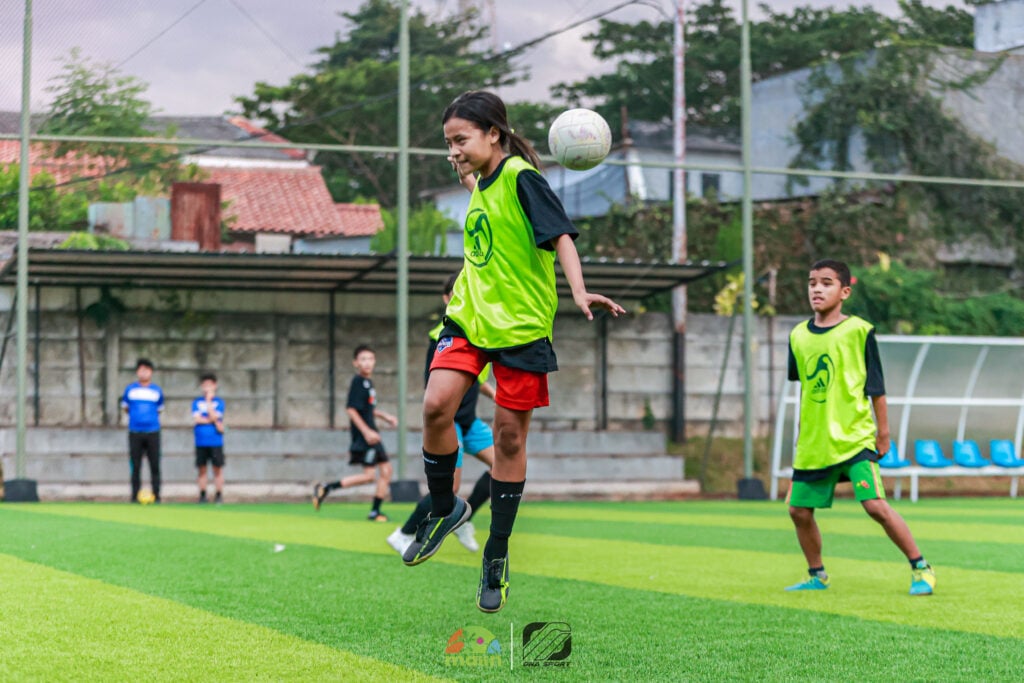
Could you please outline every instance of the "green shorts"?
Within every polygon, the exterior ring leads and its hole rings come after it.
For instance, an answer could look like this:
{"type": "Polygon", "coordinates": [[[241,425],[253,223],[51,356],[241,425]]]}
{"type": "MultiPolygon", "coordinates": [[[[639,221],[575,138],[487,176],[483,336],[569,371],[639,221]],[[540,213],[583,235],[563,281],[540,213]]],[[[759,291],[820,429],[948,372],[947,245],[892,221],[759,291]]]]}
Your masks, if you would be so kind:
{"type": "Polygon", "coordinates": [[[885,491],[882,483],[878,463],[867,460],[862,460],[850,465],[837,467],[829,473],[828,477],[815,481],[793,481],[788,496],[789,506],[808,508],[828,508],[832,506],[835,487],[844,472],[852,482],[855,498],[859,501],[878,499],[885,499],[885,491]]]}

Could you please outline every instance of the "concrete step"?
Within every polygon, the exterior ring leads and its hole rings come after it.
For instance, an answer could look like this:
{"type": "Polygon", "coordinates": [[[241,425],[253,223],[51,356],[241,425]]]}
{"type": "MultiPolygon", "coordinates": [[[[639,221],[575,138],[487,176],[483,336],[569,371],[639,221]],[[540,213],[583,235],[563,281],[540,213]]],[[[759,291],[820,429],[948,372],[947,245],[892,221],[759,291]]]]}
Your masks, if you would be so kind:
{"type": "MultiPolygon", "coordinates": [[[[698,482],[690,480],[667,481],[662,480],[611,481],[582,481],[560,482],[528,481],[525,496],[527,500],[671,500],[697,496],[700,492],[698,482]]],[[[310,500],[311,488],[308,484],[286,483],[262,484],[228,482],[225,486],[226,504],[246,504],[270,502],[303,502],[310,500]]],[[[116,484],[60,484],[39,482],[38,490],[41,501],[127,501],[130,492],[127,482],[116,484]]],[[[162,498],[168,502],[194,502],[198,496],[195,482],[185,483],[168,483],[163,487],[162,498]]],[[[326,504],[333,502],[370,502],[373,496],[373,487],[365,486],[332,493],[326,504]]],[[[465,497],[471,492],[475,478],[467,479],[459,493],[465,497]]],[[[421,494],[426,492],[425,484],[420,486],[421,494]]]]}
{"type": "MultiPolygon", "coordinates": [[[[655,432],[542,432],[529,435],[527,480],[542,482],[658,480],[682,481],[684,461],[681,457],[664,455],[664,436],[655,432]]],[[[230,481],[250,485],[293,485],[304,488],[314,481],[340,478],[358,470],[348,465],[348,434],[328,430],[241,430],[229,433],[225,473],[230,481]]],[[[26,476],[43,484],[80,485],[120,484],[128,479],[127,437],[123,430],[77,430],[32,429],[27,437],[26,476]]],[[[163,455],[161,461],[163,480],[168,483],[188,483],[195,479],[194,457],[191,430],[166,430],[162,437],[163,455]]],[[[414,434],[405,463],[404,477],[424,481],[420,456],[419,433],[414,434]]],[[[3,466],[10,477],[14,471],[14,458],[6,443],[13,440],[13,430],[0,430],[0,444],[3,448],[3,466]]],[[[474,480],[485,469],[474,458],[467,458],[464,477],[474,480]]],[[[143,465],[143,479],[148,482],[148,466],[143,465]]],[[[394,440],[395,433],[385,433],[385,441],[394,440]]],[[[398,479],[399,462],[392,456],[398,479]]]]}

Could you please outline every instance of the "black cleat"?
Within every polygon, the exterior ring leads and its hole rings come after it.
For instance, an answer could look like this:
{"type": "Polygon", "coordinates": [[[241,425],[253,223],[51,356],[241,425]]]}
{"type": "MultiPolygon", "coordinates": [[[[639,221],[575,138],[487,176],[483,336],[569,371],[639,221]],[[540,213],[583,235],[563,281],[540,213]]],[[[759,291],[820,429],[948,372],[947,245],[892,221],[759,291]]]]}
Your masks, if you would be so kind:
{"type": "Polygon", "coordinates": [[[316,482],[313,487],[312,503],[315,511],[319,511],[322,503],[328,494],[327,490],[321,482],[316,482]]]}
{"type": "Polygon", "coordinates": [[[455,496],[455,505],[450,513],[444,517],[436,518],[429,515],[419,524],[415,533],[415,538],[403,555],[403,562],[408,566],[414,566],[427,560],[438,551],[444,538],[468,520],[471,513],[470,505],[463,499],[455,496]]]}
{"type": "Polygon", "coordinates": [[[508,569],[508,556],[494,560],[488,560],[484,557],[477,597],[477,606],[481,611],[489,613],[497,612],[504,607],[509,592],[508,569]]]}

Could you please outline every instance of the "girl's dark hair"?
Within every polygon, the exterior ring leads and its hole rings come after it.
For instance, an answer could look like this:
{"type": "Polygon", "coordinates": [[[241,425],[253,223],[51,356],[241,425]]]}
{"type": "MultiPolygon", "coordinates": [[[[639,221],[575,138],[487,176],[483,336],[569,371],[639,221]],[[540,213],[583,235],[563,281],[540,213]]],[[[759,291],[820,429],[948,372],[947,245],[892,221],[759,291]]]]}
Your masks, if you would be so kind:
{"type": "Polygon", "coordinates": [[[442,124],[453,118],[460,118],[473,123],[486,133],[492,126],[499,131],[499,144],[511,154],[522,157],[539,170],[542,165],[536,151],[527,139],[513,132],[508,123],[507,111],[504,102],[495,94],[484,91],[468,91],[456,97],[443,112],[442,124]]]}
{"type": "Polygon", "coordinates": [[[215,374],[211,372],[208,372],[201,375],[200,379],[200,383],[208,380],[212,381],[216,383],[217,382],[217,378],[215,374]]]}
{"type": "Polygon", "coordinates": [[[358,358],[359,354],[363,352],[370,352],[375,354],[375,350],[370,345],[366,344],[360,344],[354,349],[353,358],[354,359],[358,358]]]}
{"type": "Polygon", "coordinates": [[[444,286],[443,295],[451,295],[453,291],[454,285],[460,275],[461,271],[457,271],[459,272],[454,273],[447,278],[444,286]]]}
{"type": "Polygon", "coordinates": [[[844,262],[832,259],[823,259],[816,262],[811,266],[811,270],[818,270],[824,268],[832,269],[836,274],[842,286],[846,287],[850,286],[852,281],[851,272],[847,264],[844,262]]]}

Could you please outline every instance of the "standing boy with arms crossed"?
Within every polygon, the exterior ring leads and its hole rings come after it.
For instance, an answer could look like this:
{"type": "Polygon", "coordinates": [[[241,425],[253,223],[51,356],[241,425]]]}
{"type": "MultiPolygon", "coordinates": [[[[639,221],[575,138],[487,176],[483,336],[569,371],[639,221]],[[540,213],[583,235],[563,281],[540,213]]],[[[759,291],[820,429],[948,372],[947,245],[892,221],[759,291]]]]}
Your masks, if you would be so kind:
{"type": "Polygon", "coordinates": [[[820,260],[810,268],[808,292],[814,318],[796,326],[790,334],[789,380],[801,382],[799,433],[793,467],[793,479],[788,498],[790,515],[808,566],[809,578],[785,590],[825,590],[831,584],[822,561],[822,538],[814,516],[815,509],[831,507],[836,483],[851,480],[855,496],[872,519],[879,523],[910,563],[912,571],[911,595],[931,595],[935,584],[935,573],[922,556],[904,519],[887,504],[877,462],[891,448],[883,375],[873,326],[861,318],[842,314],[842,303],[850,296],[852,276],[846,263],[833,260],[820,260]]]}
{"type": "Polygon", "coordinates": [[[208,464],[213,466],[215,489],[215,503],[219,504],[223,502],[222,496],[224,485],[223,469],[225,462],[224,449],[224,401],[216,395],[217,387],[217,378],[212,372],[202,375],[200,385],[203,395],[193,400],[192,411],[194,423],[195,461],[198,472],[199,504],[207,503],[208,464]]]}

